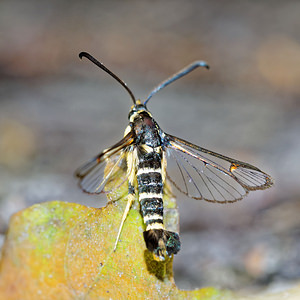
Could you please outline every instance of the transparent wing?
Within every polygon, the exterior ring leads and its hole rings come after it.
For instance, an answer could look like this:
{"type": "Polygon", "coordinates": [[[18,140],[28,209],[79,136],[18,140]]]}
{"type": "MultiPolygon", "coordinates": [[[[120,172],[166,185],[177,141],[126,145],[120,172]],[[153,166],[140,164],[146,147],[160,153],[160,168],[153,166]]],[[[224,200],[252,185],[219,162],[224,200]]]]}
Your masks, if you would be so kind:
{"type": "Polygon", "coordinates": [[[167,177],[174,186],[181,192],[190,197],[198,200],[202,199],[211,202],[217,202],[221,203],[234,202],[243,198],[249,191],[265,189],[269,187],[273,184],[271,177],[257,168],[251,165],[208,150],[192,144],[179,138],[166,134],[165,139],[167,158],[167,177]],[[168,173],[173,173],[175,177],[171,178],[168,173]]]}
{"type": "Polygon", "coordinates": [[[129,173],[126,160],[127,152],[131,151],[133,139],[133,135],[130,131],[122,140],[110,148],[105,150],[101,153],[80,167],[75,172],[75,176],[79,178],[79,185],[82,189],[84,191],[91,194],[110,193],[122,185],[127,179],[129,173]]]}

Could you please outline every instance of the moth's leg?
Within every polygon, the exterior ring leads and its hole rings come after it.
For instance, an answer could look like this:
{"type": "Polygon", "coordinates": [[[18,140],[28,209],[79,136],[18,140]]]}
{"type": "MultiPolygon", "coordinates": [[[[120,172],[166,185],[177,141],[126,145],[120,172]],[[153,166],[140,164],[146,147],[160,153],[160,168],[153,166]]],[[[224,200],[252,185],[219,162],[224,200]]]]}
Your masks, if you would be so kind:
{"type": "Polygon", "coordinates": [[[129,181],[128,184],[129,189],[127,204],[123,214],[119,229],[116,240],[114,247],[114,251],[115,251],[117,246],[122,229],[123,226],[128,214],[132,204],[135,198],[135,194],[134,185],[133,187],[129,181]]]}
{"type": "Polygon", "coordinates": [[[166,152],[164,151],[162,151],[162,157],[161,166],[162,182],[165,187],[166,178],[166,174],[167,164],[166,152]]]}
{"type": "Polygon", "coordinates": [[[135,169],[136,151],[132,151],[134,152],[128,152],[127,157],[127,169],[129,173],[128,182],[128,198],[126,207],[123,214],[119,229],[114,247],[114,251],[115,251],[117,246],[122,229],[123,226],[128,214],[132,204],[134,202],[135,198],[135,194],[134,181],[136,176],[135,175],[135,169]]]}

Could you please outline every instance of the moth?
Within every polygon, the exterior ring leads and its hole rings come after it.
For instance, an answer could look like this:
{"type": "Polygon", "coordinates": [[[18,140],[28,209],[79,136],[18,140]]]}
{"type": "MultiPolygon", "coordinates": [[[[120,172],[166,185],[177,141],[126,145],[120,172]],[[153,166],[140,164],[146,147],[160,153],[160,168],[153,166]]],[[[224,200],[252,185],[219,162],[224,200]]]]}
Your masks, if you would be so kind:
{"type": "Polygon", "coordinates": [[[124,81],[117,76],[92,56],[84,51],[79,54],[80,59],[85,57],[117,80],[128,92],[133,102],[128,116],[129,122],[122,139],[110,148],[106,149],[78,169],[75,174],[79,179],[79,184],[83,191],[92,194],[107,193],[111,192],[127,181],[128,185],[128,199],[116,239],[115,250],[127,215],[133,202],[138,197],[145,227],[144,238],[147,249],[153,253],[155,259],[162,261],[176,253],[180,250],[180,241],[178,233],[166,230],[163,223],[164,212],[163,196],[165,184],[167,180],[178,190],[185,195],[194,199],[218,203],[228,203],[240,200],[251,191],[269,188],[273,183],[269,175],[252,165],[203,148],[178,137],[165,133],[154,119],[147,108],[147,104],[153,95],[166,86],[197,68],[202,67],[209,69],[208,65],[203,61],[195,61],[156,86],[151,92],[144,102],[137,100],[124,81]],[[107,190],[107,184],[113,181],[116,176],[120,177],[119,170],[121,169],[121,184],[107,190]],[[170,169],[174,177],[170,177],[170,169]],[[109,167],[109,171],[104,169],[109,167]]]}

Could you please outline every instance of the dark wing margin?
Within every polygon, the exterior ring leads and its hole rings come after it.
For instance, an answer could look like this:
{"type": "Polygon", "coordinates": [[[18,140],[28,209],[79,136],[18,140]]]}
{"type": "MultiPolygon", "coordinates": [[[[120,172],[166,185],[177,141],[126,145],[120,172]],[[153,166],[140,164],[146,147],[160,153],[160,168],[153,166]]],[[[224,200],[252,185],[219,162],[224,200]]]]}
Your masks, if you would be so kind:
{"type": "Polygon", "coordinates": [[[84,192],[92,194],[109,193],[113,191],[122,185],[127,179],[129,173],[127,169],[126,153],[130,150],[131,145],[134,140],[132,131],[130,131],[125,137],[113,146],[105,150],[80,167],[75,171],[75,176],[79,178],[79,185],[84,192]],[[114,187],[107,189],[106,186],[114,180],[116,180],[116,185],[109,184],[114,187]]]}
{"type": "Polygon", "coordinates": [[[244,162],[239,161],[215,152],[203,148],[171,135],[165,134],[165,150],[168,156],[167,165],[167,178],[176,188],[184,194],[197,200],[205,200],[211,202],[225,203],[238,201],[248,194],[249,191],[262,190],[271,187],[273,182],[270,176],[256,167],[244,162]],[[174,180],[168,175],[175,172],[174,180]]]}

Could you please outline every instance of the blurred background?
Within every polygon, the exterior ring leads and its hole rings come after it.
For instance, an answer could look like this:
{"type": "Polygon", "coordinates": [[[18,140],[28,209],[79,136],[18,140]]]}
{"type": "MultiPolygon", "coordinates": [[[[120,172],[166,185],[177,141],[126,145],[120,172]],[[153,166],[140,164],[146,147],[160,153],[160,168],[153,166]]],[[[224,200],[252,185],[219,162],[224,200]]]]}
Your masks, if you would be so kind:
{"type": "Polygon", "coordinates": [[[213,286],[238,290],[283,289],[300,279],[300,157],[300,17],[300,2],[295,0],[278,1],[128,1],[81,1],[1,0],[0,5],[0,231],[3,239],[11,214],[39,202],[55,200],[74,202],[96,207],[106,205],[105,197],[84,195],[78,187],[72,172],[81,164],[122,137],[131,103],[128,94],[118,83],[87,60],[80,61],[77,54],[83,50],[91,53],[125,81],[138,98],[144,99],[155,85],[194,60],[206,60],[212,70],[199,69],[168,87],[152,98],[148,107],[163,130],[204,147],[255,165],[271,175],[276,185],[269,190],[254,192],[237,204],[220,205],[191,200],[178,194],[182,250],[175,258],[174,268],[176,283],[180,288],[188,289],[205,286],[213,286]]]}

